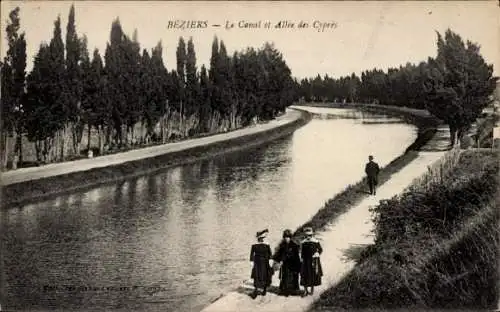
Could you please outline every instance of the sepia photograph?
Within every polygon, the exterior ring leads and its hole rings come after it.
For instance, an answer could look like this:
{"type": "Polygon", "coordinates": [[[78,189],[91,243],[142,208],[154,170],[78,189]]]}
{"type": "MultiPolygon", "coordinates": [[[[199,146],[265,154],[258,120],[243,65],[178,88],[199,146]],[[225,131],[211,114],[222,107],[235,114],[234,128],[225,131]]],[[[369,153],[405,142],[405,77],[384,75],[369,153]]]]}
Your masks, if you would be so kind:
{"type": "Polygon", "coordinates": [[[1,1],[0,74],[0,311],[305,312],[340,311],[500,311],[500,1],[84,1],[1,1]]]}

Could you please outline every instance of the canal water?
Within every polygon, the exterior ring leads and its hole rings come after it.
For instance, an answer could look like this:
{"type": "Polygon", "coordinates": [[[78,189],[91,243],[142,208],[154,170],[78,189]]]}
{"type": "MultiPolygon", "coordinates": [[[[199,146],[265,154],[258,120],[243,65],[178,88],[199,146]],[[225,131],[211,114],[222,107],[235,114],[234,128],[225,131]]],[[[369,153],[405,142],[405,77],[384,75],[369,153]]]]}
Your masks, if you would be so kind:
{"type": "Polygon", "coordinates": [[[3,273],[2,280],[2,308],[10,310],[104,310],[197,311],[222,294],[249,279],[250,272],[249,251],[257,230],[269,228],[269,241],[273,247],[278,243],[283,229],[289,228],[293,230],[313,216],[326,200],[361,178],[368,155],[372,154],[382,167],[402,153],[416,137],[416,128],[397,119],[345,109],[311,108],[314,112],[335,114],[336,118],[316,118],[290,136],[255,149],[225,155],[188,165],[172,168],[161,172],[62,196],[28,205],[1,211],[3,273]]]}

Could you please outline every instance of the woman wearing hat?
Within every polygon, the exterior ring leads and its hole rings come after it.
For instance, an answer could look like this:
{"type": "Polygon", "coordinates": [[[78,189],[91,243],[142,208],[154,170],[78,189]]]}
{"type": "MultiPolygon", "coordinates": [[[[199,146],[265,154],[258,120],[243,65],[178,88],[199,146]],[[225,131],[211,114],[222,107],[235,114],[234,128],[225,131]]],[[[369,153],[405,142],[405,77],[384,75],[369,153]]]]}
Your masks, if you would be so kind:
{"type": "Polygon", "coordinates": [[[279,246],[277,251],[273,258],[274,261],[281,264],[279,276],[280,280],[280,291],[282,295],[288,296],[299,291],[299,275],[301,263],[300,264],[299,245],[292,240],[292,231],[288,229],[283,232],[283,239],[279,246]]]}
{"type": "Polygon", "coordinates": [[[258,242],[251,247],[250,259],[253,263],[253,269],[252,267],[251,277],[254,281],[254,285],[255,289],[252,295],[253,299],[257,296],[259,292],[259,290],[264,297],[266,294],[267,287],[270,286],[272,279],[272,269],[269,263],[272,253],[271,249],[268,243],[264,242],[268,229],[260,231],[256,234],[258,242]]]}
{"type": "Polygon", "coordinates": [[[306,237],[301,243],[301,256],[302,260],[301,273],[301,284],[305,289],[305,295],[312,295],[314,291],[314,286],[318,286],[321,285],[321,278],[323,274],[320,259],[319,257],[323,250],[318,240],[313,237],[313,232],[312,228],[308,227],[304,229],[306,237]],[[310,287],[310,292],[308,291],[308,287],[310,287]]]}

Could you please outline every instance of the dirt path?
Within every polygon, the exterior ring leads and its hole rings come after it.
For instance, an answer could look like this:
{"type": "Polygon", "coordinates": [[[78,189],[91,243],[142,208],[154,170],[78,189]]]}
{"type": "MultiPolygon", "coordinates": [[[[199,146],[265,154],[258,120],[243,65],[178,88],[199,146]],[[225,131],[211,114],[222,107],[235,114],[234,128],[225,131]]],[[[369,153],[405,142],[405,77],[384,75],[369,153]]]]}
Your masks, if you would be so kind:
{"type": "Polygon", "coordinates": [[[153,157],[160,155],[210,144],[238,137],[265,131],[290,123],[298,119],[302,114],[295,110],[287,110],[286,114],[281,116],[276,119],[264,124],[259,124],[255,126],[220,134],[173,143],[137,149],[121,153],[93,158],[46,165],[39,167],[25,168],[1,173],[0,185],[4,186],[21,182],[54,176],[70,173],[115,165],[130,161],[143,159],[153,157]]]}
{"type": "MultiPolygon", "coordinates": [[[[327,229],[316,235],[320,240],[324,250],[322,257],[322,264],[324,273],[323,285],[315,289],[315,294],[304,298],[298,297],[282,297],[271,291],[264,297],[260,296],[253,300],[248,296],[252,290],[251,280],[247,282],[237,290],[226,295],[205,308],[203,312],[240,311],[306,311],[321,293],[334,285],[348,272],[353,268],[354,263],[350,261],[345,261],[343,252],[350,247],[360,244],[368,244],[372,242],[371,230],[373,226],[369,210],[371,206],[377,205],[379,200],[390,198],[404,190],[413,180],[426,172],[429,165],[440,159],[445,154],[443,146],[447,144],[446,138],[447,134],[443,127],[436,137],[429,142],[427,150],[420,152],[417,158],[393,176],[377,190],[377,195],[368,197],[339,218],[327,229]]],[[[273,280],[273,290],[280,283],[274,275],[273,280]]]]}

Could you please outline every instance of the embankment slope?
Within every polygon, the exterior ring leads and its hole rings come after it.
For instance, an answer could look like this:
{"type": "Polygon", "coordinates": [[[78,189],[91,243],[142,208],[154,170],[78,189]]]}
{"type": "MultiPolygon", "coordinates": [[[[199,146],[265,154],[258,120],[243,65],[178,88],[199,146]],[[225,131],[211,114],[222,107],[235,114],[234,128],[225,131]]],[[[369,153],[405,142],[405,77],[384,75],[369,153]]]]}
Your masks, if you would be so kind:
{"type": "Polygon", "coordinates": [[[351,257],[358,262],[353,270],[336,285],[324,293],[314,305],[313,311],[374,308],[383,309],[408,308],[425,309],[468,309],[481,310],[497,308],[500,288],[499,281],[500,213],[498,209],[499,199],[499,150],[466,150],[457,156],[448,155],[442,165],[427,172],[423,183],[419,183],[406,192],[375,207],[375,243],[351,257]]]}
{"type": "Polygon", "coordinates": [[[192,162],[229,152],[257,146],[264,144],[291,134],[310,120],[311,116],[306,112],[290,109],[283,116],[267,123],[226,133],[174,143],[133,150],[127,152],[93,158],[55,164],[32,168],[26,168],[2,173],[2,205],[11,206],[45,198],[66,192],[93,187],[101,184],[110,183],[123,178],[146,174],[173,166],[192,162]]]}

